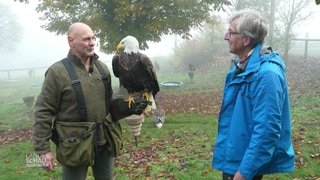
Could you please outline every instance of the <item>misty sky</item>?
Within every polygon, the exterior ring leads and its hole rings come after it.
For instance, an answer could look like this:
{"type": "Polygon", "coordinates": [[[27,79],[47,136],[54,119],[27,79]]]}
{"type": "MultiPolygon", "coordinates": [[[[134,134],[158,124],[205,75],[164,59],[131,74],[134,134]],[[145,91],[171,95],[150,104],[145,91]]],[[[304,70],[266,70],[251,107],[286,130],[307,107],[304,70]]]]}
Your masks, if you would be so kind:
{"type": "MultiPolygon", "coordinates": [[[[37,18],[41,16],[34,9],[38,1],[32,1],[28,4],[21,3],[10,0],[0,0],[1,1],[5,1],[7,2],[2,2],[14,8],[12,9],[17,15],[24,29],[23,37],[19,45],[14,52],[5,52],[3,58],[6,62],[1,65],[1,70],[7,69],[28,68],[47,67],[53,63],[63,58],[67,55],[69,48],[66,35],[60,36],[56,36],[55,34],[45,30],[40,27],[43,23],[42,21],[37,18]]],[[[158,43],[148,43],[149,49],[141,52],[146,54],[151,57],[156,56],[167,56],[173,53],[174,43],[174,36],[165,36],[162,42],[158,43]]],[[[111,61],[113,55],[108,55],[99,51],[99,50],[96,46],[96,52],[100,57],[101,60],[109,62],[111,61]]]]}
{"type": "MultiPolygon", "coordinates": [[[[36,13],[34,9],[39,1],[30,1],[30,4],[19,3],[12,0],[0,0],[4,3],[12,7],[14,12],[17,14],[21,23],[24,28],[23,38],[15,51],[9,52],[3,54],[3,60],[7,63],[2,63],[0,70],[9,69],[24,68],[43,67],[47,67],[53,63],[63,58],[67,55],[69,49],[66,36],[57,36],[41,28],[40,25],[43,24],[38,18],[40,15],[36,13]]],[[[149,43],[149,50],[141,51],[151,57],[156,56],[167,56],[173,53],[174,43],[174,36],[164,36],[162,43],[149,43]]],[[[318,13],[311,18],[310,17],[310,22],[302,23],[298,30],[301,34],[297,37],[303,38],[308,31],[309,33],[309,38],[320,38],[320,33],[316,19],[320,17],[320,6],[312,5],[314,11],[318,13]]],[[[96,53],[100,56],[101,60],[109,62],[111,61],[112,55],[107,55],[101,52],[96,47],[96,53]]]]}

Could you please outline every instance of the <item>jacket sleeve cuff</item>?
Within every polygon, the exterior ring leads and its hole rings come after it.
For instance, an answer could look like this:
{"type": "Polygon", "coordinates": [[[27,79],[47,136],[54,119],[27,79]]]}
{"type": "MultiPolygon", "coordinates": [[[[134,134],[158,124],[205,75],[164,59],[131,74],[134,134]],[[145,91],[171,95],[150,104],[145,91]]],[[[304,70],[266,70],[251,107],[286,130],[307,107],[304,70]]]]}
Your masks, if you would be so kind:
{"type": "Polygon", "coordinates": [[[239,171],[244,178],[249,180],[252,179],[253,179],[253,178],[256,174],[256,172],[252,172],[247,170],[248,169],[241,168],[241,167],[240,165],[239,171]]]}

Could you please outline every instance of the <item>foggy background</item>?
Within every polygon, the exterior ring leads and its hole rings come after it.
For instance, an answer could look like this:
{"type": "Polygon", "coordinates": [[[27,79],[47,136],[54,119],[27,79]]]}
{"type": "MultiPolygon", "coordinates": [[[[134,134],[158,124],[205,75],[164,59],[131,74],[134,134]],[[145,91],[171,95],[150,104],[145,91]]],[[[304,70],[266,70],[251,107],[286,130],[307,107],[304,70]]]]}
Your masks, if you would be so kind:
{"type": "MultiPolygon", "coordinates": [[[[8,6],[16,14],[23,28],[22,38],[18,45],[14,51],[6,51],[2,53],[2,65],[0,66],[0,70],[33,68],[44,68],[42,69],[36,69],[36,76],[42,76],[47,67],[66,56],[69,50],[66,35],[60,36],[56,36],[55,34],[45,30],[40,27],[44,23],[39,19],[40,15],[35,10],[38,1],[30,1],[29,4],[15,2],[12,0],[0,0],[0,2],[8,6]]],[[[299,32],[297,38],[301,38],[320,39],[320,32],[318,26],[320,14],[320,6],[312,5],[310,11],[315,12],[312,17],[308,18],[308,21],[300,23],[295,32],[299,32]]],[[[149,49],[140,52],[147,54],[151,58],[158,56],[171,56],[175,47],[175,36],[171,35],[172,36],[163,36],[161,43],[156,43],[148,42],[149,49]]],[[[111,65],[112,54],[108,55],[99,51],[99,47],[96,47],[96,52],[100,57],[100,59],[106,63],[110,69],[111,65]]],[[[303,55],[304,51],[303,47],[305,42],[301,41],[302,42],[295,42],[295,47],[291,49],[290,53],[303,55]]],[[[320,47],[318,42],[314,43],[309,43],[310,52],[316,52],[316,50],[312,50],[312,48],[319,49],[320,47]]],[[[22,74],[26,75],[26,71],[15,71],[10,73],[12,77],[22,74]]],[[[8,77],[7,72],[0,72],[0,78],[3,79],[8,77]]],[[[182,42],[181,38],[178,38],[177,43],[182,42]]],[[[317,56],[320,54],[310,54],[308,55],[317,56]]],[[[215,37],[219,39],[224,37],[215,37]]],[[[225,43],[227,49],[227,42],[226,44],[225,43]]]]}
{"type": "MultiPolygon", "coordinates": [[[[67,56],[69,49],[66,35],[58,36],[43,29],[40,26],[44,24],[39,18],[40,14],[34,11],[38,1],[30,1],[29,4],[15,2],[12,0],[0,0],[0,2],[10,7],[14,13],[16,13],[20,23],[23,27],[22,39],[14,51],[4,51],[2,54],[2,65],[0,66],[0,70],[17,69],[34,68],[45,67],[42,71],[37,70],[36,75],[38,76],[45,71],[45,69],[55,62],[60,60],[67,56]]],[[[148,42],[149,49],[141,52],[147,54],[151,57],[158,56],[170,56],[173,52],[175,41],[175,36],[164,36],[162,42],[158,43],[148,42]]],[[[99,56],[101,60],[105,62],[110,68],[113,55],[111,54],[108,55],[99,51],[99,49],[96,45],[95,51],[99,56]]],[[[12,77],[16,76],[18,74],[22,74],[26,75],[26,71],[22,72],[15,71],[10,73],[12,77]]],[[[0,78],[7,78],[7,72],[0,72],[0,78]]]]}

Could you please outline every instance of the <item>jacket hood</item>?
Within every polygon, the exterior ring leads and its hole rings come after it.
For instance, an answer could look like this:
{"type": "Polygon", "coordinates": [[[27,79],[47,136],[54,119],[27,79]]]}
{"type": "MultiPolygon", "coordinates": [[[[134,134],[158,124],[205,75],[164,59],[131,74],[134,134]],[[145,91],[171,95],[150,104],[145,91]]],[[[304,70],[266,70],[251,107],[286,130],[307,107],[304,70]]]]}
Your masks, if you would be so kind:
{"type": "Polygon", "coordinates": [[[240,77],[241,76],[244,76],[249,74],[253,72],[257,72],[260,68],[261,65],[266,62],[272,62],[277,64],[278,65],[285,71],[286,67],[282,59],[276,51],[272,51],[272,50],[271,46],[265,45],[261,43],[259,43],[255,48],[253,54],[250,56],[248,64],[246,68],[245,72],[241,73],[240,77]]]}

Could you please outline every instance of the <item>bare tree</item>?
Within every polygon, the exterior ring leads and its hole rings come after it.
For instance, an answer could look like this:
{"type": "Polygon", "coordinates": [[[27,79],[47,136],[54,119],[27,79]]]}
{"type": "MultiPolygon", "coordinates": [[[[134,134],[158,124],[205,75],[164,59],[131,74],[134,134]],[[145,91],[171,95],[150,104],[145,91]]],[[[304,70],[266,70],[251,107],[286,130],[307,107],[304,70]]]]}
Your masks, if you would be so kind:
{"type": "Polygon", "coordinates": [[[269,23],[269,33],[266,40],[274,49],[281,51],[284,53],[283,57],[285,60],[288,59],[288,53],[290,49],[292,39],[294,39],[295,35],[294,29],[298,26],[300,22],[308,19],[313,13],[309,11],[308,7],[313,0],[287,0],[283,1],[267,0],[264,1],[260,0],[230,0],[231,6],[224,6],[225,11],[229,14],[233,11],[247,8],[259,10],[267,19],[269,23]]]}
{"type": "Polygon", "coordinates": [[[9,52],[14,50],[18,44],[22,36],[22,28],[18,20],[18,17],[11,10],[11,8],[4,4],[0,2],[0,38],[2,41],[2,43],[0,43],[0,51],[5,52],[9,52]]]}
{"type": "Polygon", "coordinates": [[[231,5],[225,6],[224,5],[225,9],[224,9],[230,16],[230,12],[235,11],[233,10],[248,9],[255,9],[259,11],[263,14],[268,17],[270,12],[270,0],[233,0],[229,0],[230,4],[231,5]]]}
{"type": "Polygon", "coordinates": [[[268,41],[271,46],[273,43],[274,32],[275,16],[275,4],[276,6],[275,0],[271,0],[270,5],[271,5],[270,8],[269,23],[269,34],[267,38],[268,38],[268,41]]]}
{"type": "Polygon", "coordinates": [[[277,19],[279,23],[277,28],[281,31],[283,31],[284,47],[284,54],[283,56],[285,60],[288,60],[288,53],[290,49],[292,40],[295,36],[294,28],[301,22],[308,19],[312,14],[313,13],[309,11],[308,6],[310,5],[311,1],[312,0],[287,0],[285,1],[278,1],[282,3],[277,6],[278,15],[277,19]]]}

